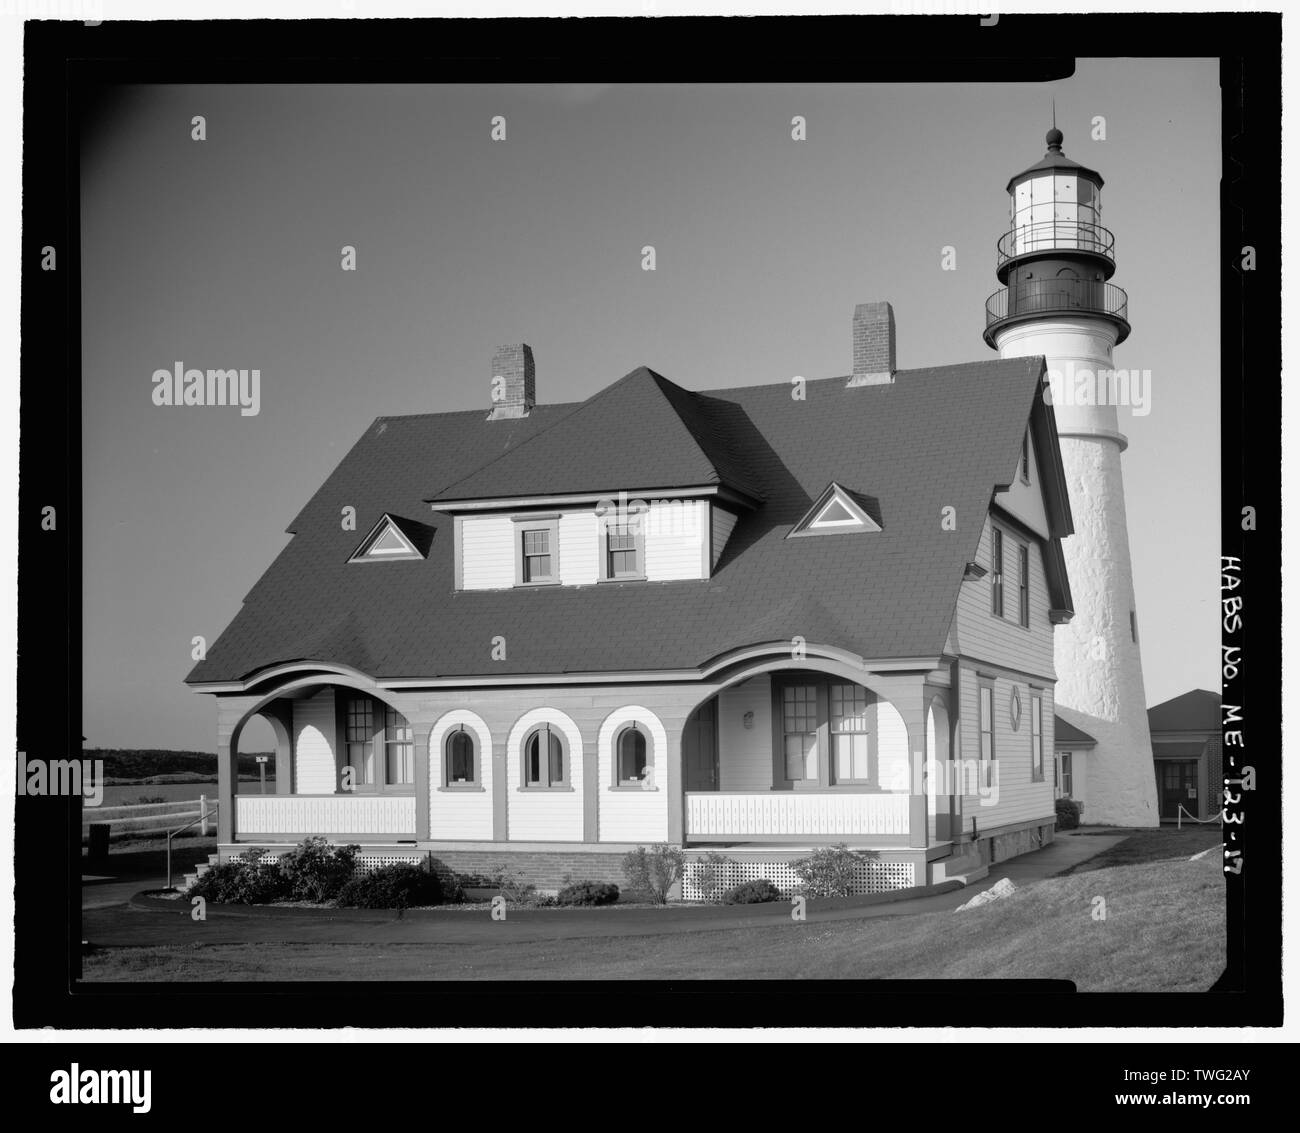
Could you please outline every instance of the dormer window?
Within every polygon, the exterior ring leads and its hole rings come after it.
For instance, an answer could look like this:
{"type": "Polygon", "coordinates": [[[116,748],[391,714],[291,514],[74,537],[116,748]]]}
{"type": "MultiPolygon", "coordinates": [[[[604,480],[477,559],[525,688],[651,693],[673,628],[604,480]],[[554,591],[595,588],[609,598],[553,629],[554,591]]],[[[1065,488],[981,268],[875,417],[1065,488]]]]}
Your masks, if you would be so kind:
{"type": "MultiPolygon", "coordinates": [[[[393,516],[386,513],[361,542],[348,561],[357,562],[419,559],[425,557],[411,536],[405,532],[393,516]]],[[[432,529],[424,529],[431,535],[432,529]]]]}
{"type": "Polygon", "coordinates": [[[633,581],[645,579],[645,519],[643,514],[622,510],[614,514],[600,518],[600,544],[601,581],[633,581]]]}
{"type": "Polygon", "coordinates": [[[515,519],[516,584],[525,586],[554,584],[559,582],[558,559],[559,555],[558,516],[543,516],[539,517],[520,517],[515,519]]]}
{"type": "Polygon", "coordinates": [[[882,529],[868,511],[868,505],[874,503],[867,498],[848,491],[833,481],[790,532],[788,537],[867,532],[878,532],[882,529]]]}

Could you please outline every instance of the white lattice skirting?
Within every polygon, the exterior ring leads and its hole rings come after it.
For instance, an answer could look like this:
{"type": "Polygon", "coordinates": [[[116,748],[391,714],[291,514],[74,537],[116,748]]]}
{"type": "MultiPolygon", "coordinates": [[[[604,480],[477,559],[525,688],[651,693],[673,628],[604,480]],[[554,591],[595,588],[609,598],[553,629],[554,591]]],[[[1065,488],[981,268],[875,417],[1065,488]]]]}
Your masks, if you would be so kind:
{"type": "MultiPolygon", "coordinates": [[[[385,866],[401,863],[420,864],[426,855],[422,852],[414,851],[359,851],[355,859],[355,867],[357,872],[368,873],[385,866]]],[[[258,861],[264,864],[276,861],[289,850],[265,850],[258,861]]],[[[233,860],[245,851],[237,850],[223,854],[223,861],[233,860]]]]}
{"type": "MultiPolygon", "coordinates": [[[[730,860],[719,868],[720,892],[748,881],[763,879],[770,880],[783,896],[790,896],[799,892],[802,882],[790,861],[745,859],[740,861],[730,860]]],[[[854,894],[867,894],[912,887],[915,883],[915,863],[903,861],[881,861],[862,858],[853,871],[851,888],[854,894]]],[[[684,901],[704,900],[705,896],[694,882],[700,859],[692,856],[685,866],[682,887],[684,901]]]]}

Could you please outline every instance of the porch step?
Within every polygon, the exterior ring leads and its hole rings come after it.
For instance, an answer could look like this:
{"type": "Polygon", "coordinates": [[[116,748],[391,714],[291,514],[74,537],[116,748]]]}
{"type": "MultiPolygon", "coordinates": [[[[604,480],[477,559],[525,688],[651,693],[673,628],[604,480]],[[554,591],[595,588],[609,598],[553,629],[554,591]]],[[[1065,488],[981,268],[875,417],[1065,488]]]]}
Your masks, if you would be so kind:
{"type": "Polygon", "coordinates": [[[188,873],[184,875],[181,885],[176,887],[183,893],[187,892],[196,884],[198,877],[198,873],[188,873]]]}
{"type": "Polygon", "coordinates": [[[933,882],[937,884],[946,881],[958,880],[965,884],[970,884],[987,876],[989,872],[989,866],[983,863],[978,849],[972,848],[960,855],[954,855],[933,864],[933,882]]]}

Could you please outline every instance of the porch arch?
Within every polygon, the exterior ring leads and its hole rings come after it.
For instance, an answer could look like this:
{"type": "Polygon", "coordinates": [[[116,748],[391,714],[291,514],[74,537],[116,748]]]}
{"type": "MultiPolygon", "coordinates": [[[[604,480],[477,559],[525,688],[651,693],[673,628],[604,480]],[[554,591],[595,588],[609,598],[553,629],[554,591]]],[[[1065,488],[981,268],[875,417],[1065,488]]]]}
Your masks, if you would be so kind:
{"type": "MultiPolygon", "coordinates": [[[[779,772],[776,728],[764,729],[775,706],[754,701],[756,736],[745,746],[766,749],[769,762],[732,788],[724,769],[716,791],[684,791],[684,768],[670,768],[676,779],[670,798],[669,838],[704,842],[698,835],[701,817],[710,805],[709,795],[734,796],[742,811],[752,801],[757,809],[801,814],[815,808],[819,797],[827,802],[826,812],[836,816],[829,826],[817,827],[820,818],[810,819],[791,834],[799,837],[804,830],[824,829],[828,838],[854,820],[853,837],[880,837],[879,841],[921,847],[928,844],[923,770],[927,749],[925,723],[927,704],[925,679],[937,666],[923,659],[892,672],[873,670],[843,651],[809,643],[794,657],[788,643],[744,650],[733,663],[714,667],[691,698],[676,737],[679,741],[693,725],[701,705],[757,677],[799,672],[832,677],[865,689],[874,696],[879,710],[873,729],[878,746],[883,723],[890,745],[888,766],[876,765],[876,778],[864,784],[829,781],[834,751],[825,743],[818,769],[822,784],[773,791],[779,772]]],[[[725,746],[726,707],[720,702],[719,748],[725,746]]]]}

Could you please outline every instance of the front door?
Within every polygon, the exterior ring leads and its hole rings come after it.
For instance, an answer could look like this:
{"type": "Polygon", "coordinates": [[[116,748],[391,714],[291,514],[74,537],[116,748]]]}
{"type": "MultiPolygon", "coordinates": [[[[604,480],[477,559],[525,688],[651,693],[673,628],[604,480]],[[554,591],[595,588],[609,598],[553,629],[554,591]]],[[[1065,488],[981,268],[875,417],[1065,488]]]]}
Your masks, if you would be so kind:
{"type": "Polygon", "coordinates": [[[715,696],[704,703],[688,718],[683,731],[682,746],[684,773],[684,786],[686,791],[716,791],[719,786],[717,740],[717,700],[715,696]]]}
{"type": "Polygon", "coordinates": [[[1194,760],[1161,760],[1161,819],[1166,820],[1176,820],[1180,804],[1192,816],[1199,816],[1198,781],[1198,762],[1194,760]]]}

